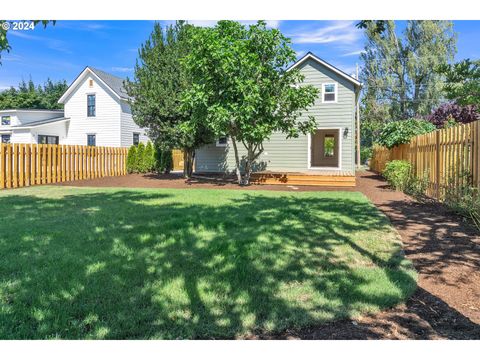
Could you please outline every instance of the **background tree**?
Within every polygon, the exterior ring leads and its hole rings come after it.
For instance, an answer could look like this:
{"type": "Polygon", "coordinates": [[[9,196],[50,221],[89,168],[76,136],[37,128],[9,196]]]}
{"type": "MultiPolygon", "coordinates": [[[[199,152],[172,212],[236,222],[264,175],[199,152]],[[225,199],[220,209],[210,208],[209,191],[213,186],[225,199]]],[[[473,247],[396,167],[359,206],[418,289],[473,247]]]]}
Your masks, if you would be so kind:
{"type": "Polygon", "coordinates": [[[364,63],[361,75],[361,79],[364,84],[364,97],[362,102],[363,118],[379,118],[389,114],[383,121],[406,119],[414,116],[425,115],[431,112],[431,109],[438,105],[443,96],[443,76],[431,70],[452,60],[456,51],[456,35],[453,30],[453,24],[449,21],[408,21],[405,29],[401,35],[397,34],[394,21],[383,21],[380,31],[376,21],[368,21],[361,24],[365,29],[367,41],[365,52],[360,55],[364,63]]]}
{"type": "Polygon", "coordinates": [[[446,77],[446,83],[444,87],[447,98],[454,101],[460,105],[471,105],[480,106],[480,60],[474,60],[466,59],[462,61],[454,64],[444,64],[438,67],[438,72],[446,77]]]}
{"type": "Polygon", "coordinates": [[[48,78],[43,86],[34,84],[34,83],[31,79],[27,82],[23,81],[19,83],[18,88],[10,87],[12,88],[0,92],[0,110],[9,109],[58,109],[63,108],[63,104],[58,103],[59,99],[66,90],[68,86],[65,80],[54,82],[48,78]]]}
{"type": "Polygon", "coordinates": [[[125,86],[128,94],[132,97],[131,106],[134,121],[140,126],[148,128],[148,134],[160,148],[161,151],[169,151],[174,148],[181,148],[184,152],[184,176],[190,177],[193,170],[193,162],[196,149],[204,144],[212,142],[213,138],[202,123],[192,121],[192,116],[189,111],[181,107],[181,99],[185,90],[191,88],[191,80],[184,67],[181,59],[188,54],[190,50],[187,44],[188,29],[193,27],[183,22],[179,21],[163,30],[160,24],[156,23],[150,37],[140,48],[133,81],[126,79],[125,86]]]}
{"type": "Polygon", "coordinates": [[[266,29],[266,22],[260,21],[255,25],[247,27],[235,21],[221,21],[213,28],[201,28],[192,33],[190,44],[192,51],[185,57],[185,63],[193,79],[193,83],[184,100],[185,108],[190,109],[198,122],[207,123],[209,127],[217,136],[228,135],[231,140],[235,157],[237,179],[240,184],[248,184],[254,163],[264,151],[263,144],[274,132],[279,131],[291,138],[312,131],[316,121],[311,117],[304,121],[297,121],[300,113],[313,103],[319,91],[314,86],[298,86],[304,80],[297,69],[286,70],[287,66],[296,59],[295,53],[290,46],[290,41],[278,29],[266,29]],[[246,154],[241,160],[239,146],[243,146],[246,154]]]}

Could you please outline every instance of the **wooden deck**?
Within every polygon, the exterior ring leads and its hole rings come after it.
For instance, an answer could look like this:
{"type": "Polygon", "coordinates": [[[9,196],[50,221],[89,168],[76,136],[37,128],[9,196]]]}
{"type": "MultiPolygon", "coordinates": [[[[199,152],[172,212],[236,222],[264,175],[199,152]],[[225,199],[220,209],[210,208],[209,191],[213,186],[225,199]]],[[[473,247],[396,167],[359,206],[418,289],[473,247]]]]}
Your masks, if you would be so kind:
{"type": "Polygon", "coordinates": [[[354,172],[340,171],[313,171],[309,172],[259,172],[252,174],[251,181],[256,184],[278,184],[318,186],[341,187],[352,187],[356,185],[354,172]]]}

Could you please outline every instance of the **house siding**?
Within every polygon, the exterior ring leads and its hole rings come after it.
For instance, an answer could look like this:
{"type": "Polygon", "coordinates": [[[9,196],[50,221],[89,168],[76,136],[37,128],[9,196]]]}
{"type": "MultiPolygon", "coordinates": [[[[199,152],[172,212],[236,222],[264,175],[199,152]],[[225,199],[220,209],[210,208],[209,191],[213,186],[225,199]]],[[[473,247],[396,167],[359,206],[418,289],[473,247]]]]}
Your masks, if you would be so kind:
{"type": "Polygon", "coordinates": [[[121,128],[120,124],[121,110],[120,101],[112,91],[93,76],[85,76],[83,80],[78,84],[76,89],[65,101],[65,117],[70,118],[70,122],[68,132],[68,136],[64,143],[68,144],[87,145],[87,134],[96,134],[96,146],[104,146],[117,147],[121,146],[121,128]],[[87,117],[87,94],[96,94],[96,117],[87,117]],[[93,87],[89,86],[89,79],[93,79],[93,87]]]}
{"type": "MultiPolygon", "coordinates": [[[[313,105],[298,120],[305,120],[309,116],[315,116],[317,128],[340,128],[341,146],[341,158],[340,169],[347,171],[354,171],[355,167],[354,153],[355,115],[355,90],[353,84],[326,67],[313,60],[309,59],[298,67],[300,71],[305,77],[303,84],[312,85],[322,90],[322,83],[334,82],[338,84],[336,103],[322,103],[322,94],[320,94],[313,105]],[[344,136],[344,129],[348,127],[348,134],[344,136]]],[[[287,139],[283,133],[274,133],[268,141],[264,142],[264,152],[257,161],[255,170],[284,171],[308,171],[308,160],[309,146],[308,135],[302,135],[297,138],[287,139]]],[[[195,171],[200,172],[232,172],[235,167],[235,160],[232,146],[230,140],[227,147],[218,147],[214,144],[207,145],[197,151],[195,171]]],[[[243,145],[239,144],[240,157],[246,155],[243,145]]]]}
{"type": "Polygon", "coordinates": [[[133,145],[133,133],[140,133],[140,142],[147,143],[149,139],[145,132],[145,129],[139,127],[134,121],[132,116],[131,109],[130,105],[125,101],[121,101],[121,147],[128,147],[133,145]]]}

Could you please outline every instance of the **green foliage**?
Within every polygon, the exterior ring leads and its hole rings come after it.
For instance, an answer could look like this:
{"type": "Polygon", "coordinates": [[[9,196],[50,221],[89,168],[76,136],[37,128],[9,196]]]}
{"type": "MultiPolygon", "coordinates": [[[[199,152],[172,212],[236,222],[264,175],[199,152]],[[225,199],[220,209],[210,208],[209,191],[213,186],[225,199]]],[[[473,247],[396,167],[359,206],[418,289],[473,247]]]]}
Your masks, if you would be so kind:
{"type": "Polygon", "coordinates": [[[480,107],[480,60],[471,61],[469,58],[454,64],[444,64],[437,67],[437,70],[440,74],[445,76],[446,83],[444,89],[448,99],[454,100],[457,104],[464,105],[475,105],[480,107]]]}
{"type": "Polygon", "coordinates": [[[383,172],[383,175],[389,184],[389,185],[399,191],[404,191],[407,187],[409,183],[411,175],[412,166],[408,161],[402,160],[394,160],[387,163],[383,172]]]}
{"type": "Polygon", "coordinates": [[[156,161],[155,168],[157,172],[162,173],[169,173],[173,168],[173,158],[172,151],[170,150],[164,150],[161,148],[157,148],[156,153],[156,161]]]}
{"type": "Polygon", "coordinates": [[[286,71],[287,66],[296,59],[295,51],[290,47],[290,39],[286,38],[278,29],[268,29],[264,20],[248,27],[234,21],[219,21],[214,28],[195,28],[191,33],[189,45],[191,50],[185,58],[184,63],[192,78],[192,85],[185,94],[182,107],[190,111],[198,123],[206,124],[216,136],[229,135],[235,155],[237,176],[239,183],[248,184],[253,163],[263,151],[263,143],[275,132],[281,132],[293,138],[312,131],[316,121],[311,117],[304,121],[297,121],[301,113],[313,104],[318,94],[318,89],[310,85],[301,85],[303,77],[297,69],[286,71]],[[244,145],[246,156],[240,160],[238,146],[244,145]]]}
{"type": "Polygon", "coordinates": [[[443,76],[431,70],[441,65],[446,64],[453,59],[456,52],[456,35],[451,21],[438,21],[410,20],[401,34],[397,31],[394,21],[363,21],[359,23],[359,27],[364,28],[367,40],[365,50],[360,56],[364,64],[361,74],[361,79],[364,84],[363,92],[364,96],[362,103],[364,108],[363,113],[364,117],[372,120],[389,121],[429,114],[433,108],[437,106],[443,97],[443,76]]]}
{"type": "Polygon", "coordinates": [[[360,154],[361,164],[364,164],[371,159],[373,152],[373,151],[372,147],[361,147],[360,154]]]}
{"type": "Polygon", "coordinates": [[[19,83],[18,88],[12,88],[0,92],[0,110],[11,109],[56,109],[63,108],[63,104],[58,104],[58,101],[68,87],[66,80],[54,82],[49,79],[42,86],[34,84],[32,80],[27,83],[23,81],[19,83]]]}
{"type": "Polygon", "coordinates": [[[469,220],[480,230],[480,198],[479,189],[471,185],[472,176],[469,171],[465,171],[459,175],[459,181],[455,182],[451,179],[448,180],[451,186],[447,186],[445,195],[444,204],[453,211],[469,220]]]}
{"type": "Polygon", "coordinates": [[[412,172],[404,190],[404,192],[410,195],[420,201],[424,201],[427,197],[426,194],[429,184],[429,180],[428,169],[426,169],[423,175],[419,177],[415,177],[412,172]]]}
{"type": "Polygon", "coordinates": [[[129,149],[127,156],[126,165],[128,174],[129,173],[134,173],[138,172],[137,163],[137,147],[133,144],[129,149]]]}
{"type": "MultiPolygon", "coordinates": [[[[168,26],[164,29],[156,22],[149,38],[139,49],[139,58],[135,67],[134,80],[126,79],[125,86],[127,92],[134,100],[131,104],[133,119],[138,125],[149,129],[149,136],[165,150],[175,148],[185,149],[184,151],[193,153],[196,148],[213,141],[214,137],[206,128],[203,122],[192,121],[191,111],[180,106],[184,92],[192,87],[192,81],[184,66],[182,59],[192,50],[188,44],[189,28],[193,32],[193,26],[189,25],[182,21],[178,21],[175,25],[168,26]]],[[[185,176],[191,174],[192,169],[185,166],[185,176]]]]}
{"type": "Polygon", "coordinates": [[[137,146],[136,166],[137,172],[142,173],[146,173],[148,169],[146,168],[145,155],[145,146],[141,141],[137,146]]]}
{"type": "Polygon", "coordinates": [[[395,121],[387,123],[383,126],[378,138],[378,144],[391,148],[397,145],[408,143],[412,137],[434,131],[436,128],[433,124],[425,120],[419,119],[409,119],[407,120],[395,121]]]}
{"type": "Polygon", "coordinates": [[[154,148],[151,142],[150,141],[146,144],[143,156],[143,169],[145,169],[145,172],[149,172],[154,170],[155,164],[155,157],[154,148]]]}

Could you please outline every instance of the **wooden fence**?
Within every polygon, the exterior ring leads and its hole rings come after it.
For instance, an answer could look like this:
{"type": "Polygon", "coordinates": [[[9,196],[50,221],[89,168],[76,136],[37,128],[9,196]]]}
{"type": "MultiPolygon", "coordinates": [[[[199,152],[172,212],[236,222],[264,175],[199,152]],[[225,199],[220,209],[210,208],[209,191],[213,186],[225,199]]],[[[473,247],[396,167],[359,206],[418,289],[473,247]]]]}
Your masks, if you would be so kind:
{"type": "Polygon", "coordinates": [[[173,151],[172,149],[173,166],[173,170],[175,171],[179,171],[184,170],[184,154],[182,150],[174,149],[173,151]]]}
{"type": "Polygon", "coordinates": [[[85,179],[91,179],[108,176],[126,175],[126,159],[128,148],[101,147],[69,145],[11,144],[0,144],[0,189],[7,188],[12,188],[85,179]]]}
{"type": "Polygon", "coordinates": [[[426,177],[428,181],[427,195],[442,200],[448,188],[455,190],[460,188],[464,185],[470,185],[480,189],[480,120],[467,124],[463,124],[448,128],[439,130],[423,135],[417,136],[411,140],[409,144],[405,144],[389,149],[378,146],[374,148],[370,166],[372,170],[379,172],[383,171],[387,162],[393,160],[407,160],[412,164],[414,175],[418,177],[426,177]]]}

